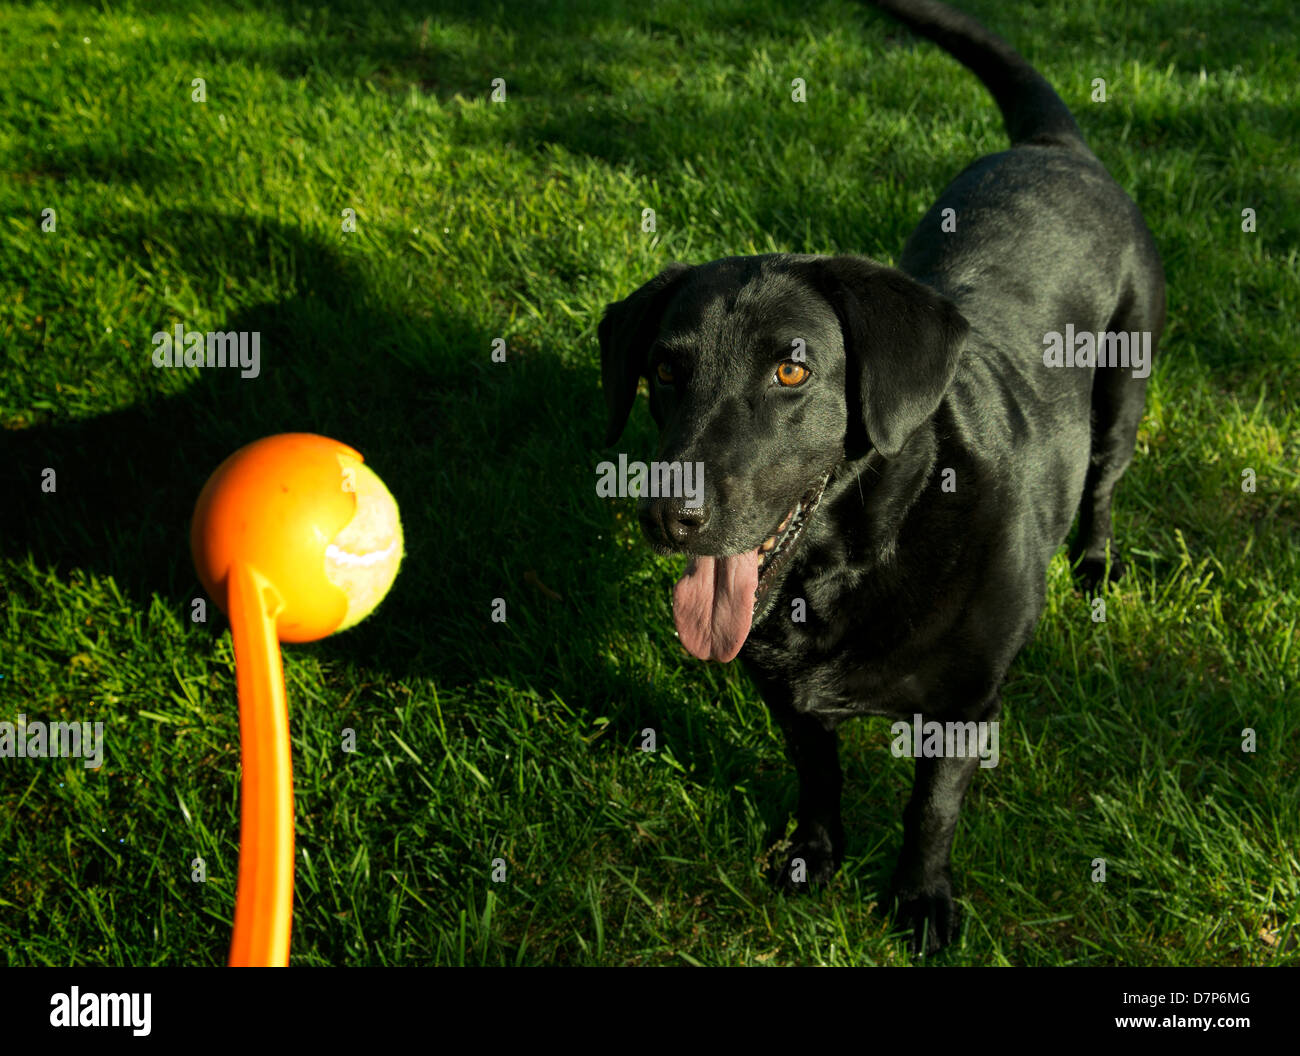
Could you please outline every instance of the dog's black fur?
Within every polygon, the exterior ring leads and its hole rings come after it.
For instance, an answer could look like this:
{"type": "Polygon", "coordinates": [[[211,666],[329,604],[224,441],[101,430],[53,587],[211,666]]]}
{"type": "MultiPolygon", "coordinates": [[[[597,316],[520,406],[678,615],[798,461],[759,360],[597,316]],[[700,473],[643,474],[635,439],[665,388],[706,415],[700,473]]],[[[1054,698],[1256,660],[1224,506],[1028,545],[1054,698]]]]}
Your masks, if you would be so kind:
{"type": "MultiPolygon", "coordinates": [[[[733,556],[754,550],[824,473],[832,475],[805,528],[759,595],[740,656],[784,730],[799,779],[798,827],[778,882],[801,889],[792,862],[802,858],[809,883],[830,880],[844,856],[836,725],[857,714],[970,722],[998,718],[1000,682],[1034,628],[1044,603],[1046,568],[1079,513],[1071,557],[1089,588],[1123,568],[1111,551],[1111,494],[1132,457],[1146,386],[1131,370],[1044,366],[1044,335],[1050,331],[1150,331],[1154,350],[1165,319],[1163,274],[1157,251],[1137,208],[1087,147],[1072,116],[1048,83],[1001,39],[944,3],[882,0],[877,5],[946,49],[981,77],[1001,108],[1013,146],[972,163],[947,188],[910,237],[896,270],[857,256],[766,255],[671,267],[608,309],[599,327],[610,444],[622,434],[641,376],[649,379],[651,412],[660,429],[659,460],[704,463],[704,507],[687,509],[680,498],[641,499],[638,514],[657,551],[733,556]],[[797,338],[806,342],[806,381],[787,387],[775,377],[797,338]],[[956,232],[941,230],[945,209],[955,210],[956,232]],[[806,623],[791,618],[796,598],[806,602],[806,623]]],[[[937,950],[955,937],[950,851],[960,806],[978,759],[918,758],[892,894],[916,949],[937,950]]]]}

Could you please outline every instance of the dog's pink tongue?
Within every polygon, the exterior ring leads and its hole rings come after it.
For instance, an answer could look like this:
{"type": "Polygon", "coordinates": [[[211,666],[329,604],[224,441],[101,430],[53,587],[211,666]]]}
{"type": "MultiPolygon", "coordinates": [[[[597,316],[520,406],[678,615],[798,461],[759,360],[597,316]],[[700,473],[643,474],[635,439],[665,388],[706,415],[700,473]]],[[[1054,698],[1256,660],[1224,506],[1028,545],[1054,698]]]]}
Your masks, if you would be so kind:
{"type": "Polygon", "coordinates": [[[723,557],[692,557],[683,578],[675,585],[673,598],[674,618],[682,642],[691,654],[702,660],[730,661],[738,654],[750,630],[758,578],[759,550],[755,550],[740,555],[723,557]]]}

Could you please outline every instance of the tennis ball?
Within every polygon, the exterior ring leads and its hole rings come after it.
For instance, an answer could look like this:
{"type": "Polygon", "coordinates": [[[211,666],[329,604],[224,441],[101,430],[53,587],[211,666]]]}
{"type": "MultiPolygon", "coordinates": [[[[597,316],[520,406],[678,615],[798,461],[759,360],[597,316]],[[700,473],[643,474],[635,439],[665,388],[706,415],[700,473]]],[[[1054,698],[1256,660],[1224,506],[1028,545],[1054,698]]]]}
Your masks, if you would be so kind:
{"type": "Polygon", "coordinates": [[[327,546],[325,554],[325,570],[327,578],[347,596],[347,610],[336,631],[346,630],[360,622],[376,608],[389,591],[397,575],[403,555],[403,535],[397,503],[379,477],[359,459],[340,454],[344,490],[353,490],[356,496],[356,511],[352,519],[327,546]]]}

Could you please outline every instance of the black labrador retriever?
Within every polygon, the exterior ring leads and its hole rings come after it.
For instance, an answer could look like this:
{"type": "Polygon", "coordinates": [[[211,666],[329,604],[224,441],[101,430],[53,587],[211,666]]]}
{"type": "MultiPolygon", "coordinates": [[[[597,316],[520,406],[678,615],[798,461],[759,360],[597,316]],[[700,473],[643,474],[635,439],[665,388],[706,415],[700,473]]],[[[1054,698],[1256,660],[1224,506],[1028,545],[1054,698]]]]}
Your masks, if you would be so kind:
{"type": "Polygon", "coordinates": [[[949,186],[912,233],[896,270],[859,256],[773,254],[670,267],[605,312],[598,329],[610,445],[621,435],[643,376],[660,434],[658,462],[700,465],[705,475],[700,495],[641,496],[638,515],[655,551],[690,557],[673,597],[676,626],[686,649],[701,660],[741,658],[784,731],[799,780],[798,825],[777,880],[799,891],[831,879],[845,855],[836,725],[855,715],[889,716],[927,732],[900,740],[917,761],[891,895],[916,951],[937,951],[956,934],[949,856],[960,806],[1000,711],[999,686],[1045,604],[1045,571],[1079,513],[1070,557],[1088,589],[1123,569],[1112,549],[1112,491],[1132,458],[1148,374],[1165,318],[1164,277],[1156,248],[1138,209],[1088,148],[1070,112],[1045,79],[1006,43],[966,15],[931,0],[879,0],[877,5],[949,52],[979,76],[1000,107],[1013,146],[969,165],[949,186]]]}

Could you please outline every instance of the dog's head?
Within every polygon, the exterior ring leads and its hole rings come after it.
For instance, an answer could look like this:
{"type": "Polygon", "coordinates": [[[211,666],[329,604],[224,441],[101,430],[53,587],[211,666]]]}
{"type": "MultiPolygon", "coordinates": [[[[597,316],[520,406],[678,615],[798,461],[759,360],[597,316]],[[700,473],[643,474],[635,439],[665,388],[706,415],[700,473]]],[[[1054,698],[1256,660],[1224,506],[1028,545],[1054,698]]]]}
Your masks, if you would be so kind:
{"type": "MultiPolygon", "coordinates": [[[[729,660],[739,651],[754,619],[765,616],[834,469],[844,459],[875,449],[886,459],[897,457],[914,431],[934,413],[951,382],[968,327],[954,303],[901,272],[860,257],[770,255],[721,259],[702,266],[672,265],[623,300],[608,306],[599,327],[603,387],[608,410],[607,445],[618,441],[631,411],[640,377],[648,380],[651,414],[661,430],[657,463],[701,466],[704,475],[701,493],[641,495],[638,517],[657,552],[684,552],[693,558],[674,595],[675,617],[684,645],[699,658],[729,660]]],[[[683,479],[675,473],[658,476],[651,470],[650,481],[683,479]]]]}

